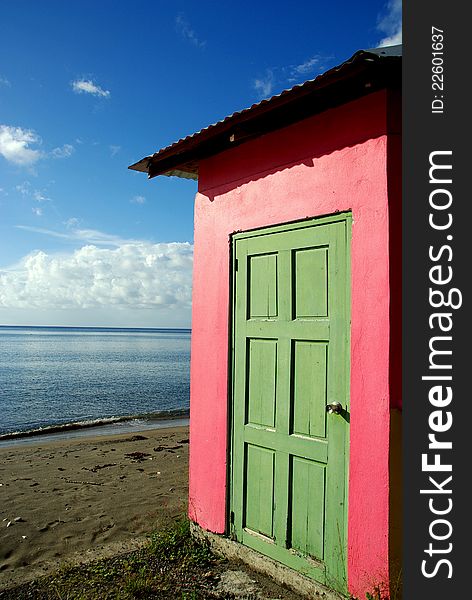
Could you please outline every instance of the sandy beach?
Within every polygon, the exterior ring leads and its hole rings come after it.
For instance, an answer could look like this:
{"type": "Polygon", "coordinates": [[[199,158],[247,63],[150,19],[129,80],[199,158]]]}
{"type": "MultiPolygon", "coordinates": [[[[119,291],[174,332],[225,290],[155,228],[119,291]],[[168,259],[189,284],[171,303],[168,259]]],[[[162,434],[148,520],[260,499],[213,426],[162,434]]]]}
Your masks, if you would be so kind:
{"type": "Polygon", "coordinates": [[[0,448],[0,590],[51,572],[65,563],[75,564],[84,560],[108,556],[139,547],[146,539],[146,534],[186,511],[188,478],[188,427],[174,427],[110,436],[93,436],[54,441],[38,438],[37,443],[0,448]]]}

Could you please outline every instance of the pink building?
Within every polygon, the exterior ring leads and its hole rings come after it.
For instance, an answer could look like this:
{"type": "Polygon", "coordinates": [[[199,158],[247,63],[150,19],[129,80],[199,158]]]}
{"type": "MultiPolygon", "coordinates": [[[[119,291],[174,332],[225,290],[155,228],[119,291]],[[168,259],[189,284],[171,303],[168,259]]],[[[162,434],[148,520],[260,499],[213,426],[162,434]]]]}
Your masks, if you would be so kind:
{"type": "Polygon", "coordinates": [[[296,572],[302,581],[364,599],[366,592],[382,591],[382,597],[399,597],[401,481],[400,475],[401,395],[401,46],[357,52],[350,60],[314,79],[235,114],[147,157],[129,168],[155,175],[175,175],[199,180],[196,198],[191,367],[190,456],[189,516],[199,529],[226,537],[250,556],[262,555],[267,565],[285,565],[281,572],[296,572]]]}

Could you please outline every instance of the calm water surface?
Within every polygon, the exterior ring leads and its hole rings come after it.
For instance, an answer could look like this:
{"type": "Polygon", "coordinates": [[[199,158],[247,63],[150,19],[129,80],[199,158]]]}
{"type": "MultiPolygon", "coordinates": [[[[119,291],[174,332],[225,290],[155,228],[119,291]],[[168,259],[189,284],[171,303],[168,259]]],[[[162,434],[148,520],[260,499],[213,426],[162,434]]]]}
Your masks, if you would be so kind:
{"type": "Polygon", "coordinates": [[[162,329],[49,328],[0,327],[0,434],[18,431],[28,431],[55,425],[91,421],[130,415],[149,418],[151,414],[188,409],[189,397],[190,330],[162,329]]]}

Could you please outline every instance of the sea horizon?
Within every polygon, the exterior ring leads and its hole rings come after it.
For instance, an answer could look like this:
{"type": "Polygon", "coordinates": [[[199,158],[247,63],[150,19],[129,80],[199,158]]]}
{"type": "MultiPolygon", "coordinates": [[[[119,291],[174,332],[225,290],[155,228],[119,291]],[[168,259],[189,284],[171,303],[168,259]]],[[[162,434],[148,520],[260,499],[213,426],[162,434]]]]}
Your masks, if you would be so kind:
{"type": "Polygon", "coordinates": [[[129,326],[107,326],[103,325],[99,326],[91,325],[82,325],[78,326],[74,325],[18,325],[0,324],[0,329],[46,329],[62,329],[85,330],[93,329],[96,330],[116,330],[123,331],[130,330],[155,331],[187,331],[191,332],[191,327],[143,327],[139,326],[135,327],[129,326]]]}
{"type": "Polygon", "coordinates": [[[162,426],[162,422],[188,418],[189,398],[190,328],[15,325],[0,325],[0,443],[40,436],[74,436],[86,430],[136,430],[162,426]]]}

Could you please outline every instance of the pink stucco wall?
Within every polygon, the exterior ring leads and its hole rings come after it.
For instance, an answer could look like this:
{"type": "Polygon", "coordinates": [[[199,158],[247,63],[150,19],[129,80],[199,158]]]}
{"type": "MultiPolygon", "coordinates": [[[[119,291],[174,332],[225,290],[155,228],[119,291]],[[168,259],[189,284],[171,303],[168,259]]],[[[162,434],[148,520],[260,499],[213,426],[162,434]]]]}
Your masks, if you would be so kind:
{"type": "Polygon", "coordinates": [[[348,521],[348,584],[350,592],[362,597],[379,582],[389,582],[389,359],[390,337],[389,294],[389,209],[388,205],[386,92],[380,91],[237,147],[200,163],[198,192],[195,204],[195,240],[191,360],[190,473],[189,514],[202,528],[222,534],[226,527],[228,371],[229,309],[229,239],[231,233],[351,209],[353,216],[351,259],[352,263],[351,352],[351,406],[348,521]]]}

